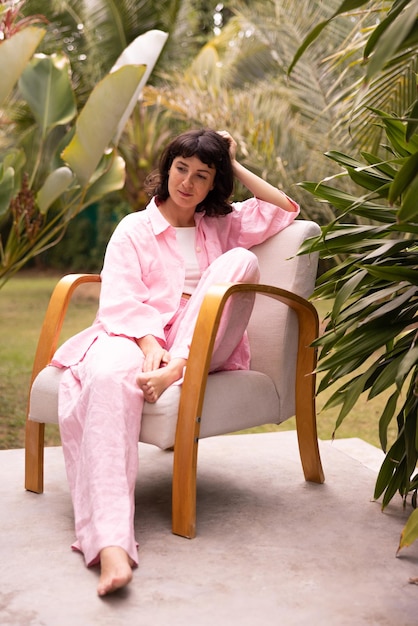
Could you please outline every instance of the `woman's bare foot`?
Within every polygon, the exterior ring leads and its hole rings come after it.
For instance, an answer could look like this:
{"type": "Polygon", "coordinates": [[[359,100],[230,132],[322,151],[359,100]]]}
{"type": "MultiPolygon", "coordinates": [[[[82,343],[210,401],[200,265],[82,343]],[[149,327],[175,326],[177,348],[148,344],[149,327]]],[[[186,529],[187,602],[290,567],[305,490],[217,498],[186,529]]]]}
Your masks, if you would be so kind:
{"type": "Polygon", "coordinates": [[[103,596],[113,592],[127,585],[132,579],[132,568],[134,564],[132,560],[123,548],[116,546],[109,546],[100,551],[100,557],[101,573],[97,590],[98,596],[103,596]]]}
{"type": "Polygon", "coordinates": [[[182,378],[186,360],[181,358],[174,358],[167,365],[158,369],[146,372],[140,372],[137,376],[136,382],[143,392],[146,401],[150,403],[155,403],[163,392],[172,384],[182,378]]]}

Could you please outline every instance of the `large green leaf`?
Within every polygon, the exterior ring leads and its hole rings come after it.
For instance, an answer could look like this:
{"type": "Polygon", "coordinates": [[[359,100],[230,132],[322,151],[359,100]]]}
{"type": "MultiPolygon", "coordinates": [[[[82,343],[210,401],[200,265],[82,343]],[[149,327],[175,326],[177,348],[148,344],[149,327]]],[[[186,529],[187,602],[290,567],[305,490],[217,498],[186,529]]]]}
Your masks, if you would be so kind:
{"type": "Polygon", "coordinates": [[[366,151],[362,151],[361,154],[362,156],[369,165],[373,165],[375,169],[381,172],[387,176],[389,180],[393,180],[394,176],[396,175],[397,171],[392,165],[397,163],[397,159],[394,160],[392,159],[388,161],[383,161],[375,155],[371,153],[366,151]]]}
{"type": "Polygon", "coordinates": [[[396,409],[397,403],[399,396],[399,392],[395,391],[390,397],[387,402],[384,409],[382,414],[379,420],[379,437],[381,446],[383,451],[386,452],[387,446],[387,438],[388,428],[393,418],[396,409]]]}
{"type": "MultiPolygon", "coordinates": [[[[410,478],[415,472],[418,459],[416,443],[418,433],[417,422],[418,403],[417,399],[410,395],[405,402],[404,436],[406,456],[406,466],[405,487],[404,494],[408,493],[410,489],[410,478]]],[[[417,371],[413,376],[416,380],[417,371]]]]}
{"type": "Polygon", "coordinates": [[[378,114],[383,122],[386,130],[387,136],[397,154],[403,157],[408,157],[413,154],[418,150],[418,138],[415,134],[408,142],[406,136],[406,125],[401,121],[391,116],[385,114],[380,111],[373,111],[378,114]]]}
{"type": "Polygon", "coordinates": [[[418,99],[413,104],[411,108],[410,112],[408,112],[408,120],[406,134],[406,138],[408,142],[418,128],[418,99]]]}
{"type": "MultiPolygon", "coordinates": [[[[373,320],[388,314],[389,313],[399,313],[403,305],[409,301],[414,296],[416,296],[418,291],[416,287],[412,287],[390,299],[386,302],[379,299],[379,294],[373,294],[373,297],[383,304],[378,306],[376,310],[364,319],[362,323],[367,323],[373,320]]],[[[396,284],[396,291],[400,291],[403,286],[402,283],[396,284]]]]}
{"type": "Polygon", "coordinates": [[[403,529],[401,533],[399,545],[398,552],[403,548],[411,545],[414,541],[418,539],[418,509],[415,509],[411,514],[408,519],[406,524],[403,529]]]}
{"type": "Polygon", "coordinates": [[[375,307],[379,308],[395,293],[399,290],[399,285],[390,285],[382,289],[369,290],[360,298],[357,296],[351,304],[350,301],[346,302],[346,308],[339,313],[338,320],[340,323],[346,319],[349,318],[355,319],[360,326],[365,321],[361,319],[365,317],[368,322],[373,320],[372,314],[370,312],[371,308],[375,313],[375,307]]]}
{"type": "Polygon", "coordinates": [[[410,268],[400,265],[395,267],[377,266],[369,266],[368,271],[373,275],[383,280],[391,281],[407,281],[414,285],[418,285],[418,273],[416,268],[410,268]]]}
{"type": "Polygon", "coordinates": [[[399,387],[403,380],[409,373],[418,363],[418,346],[414,346],[416,347],[412,347],[404,354],[399,367],[396,378],[396,381],[399,387]]]}
{"type": "Polygon", "coordinates": [[[4,215],[8,211],[11,198],[13,197],[14,189],[14,180],[15,172],[12,167],[8,167],[4,169],[2,165],[0,165],[0,216],[4,215]]]}
{"type": "Polygon", "coordinates": [[[368,39],[364,49],[364,58],[368,58],[371,53],[382,35],[387,29],[392,22],[394,21],[404,8],[405,6],[409,4],[410,0],[399,0],[396,2],[394,2],[386,18],[381,21],[377,25],[371,33],[368,39]]]}
{"type": "Polygon", "coordinates": [[[132,113],[135,106],[147,81],[168,38],[168,34],[159,30],[153,29],[139,36],[125,48],[113,66],[111,72],[115,71],[125,65],[145,65],[146,67],[143,75],[137,85],[135,92],[118,125],[116,133],[113,142],[117,145],[127,121],[132,113]]]}
{"type": "Polygon", "coordinates": [[[336,208],[346,213],[351,212],[368,218],[374,221],[380,221],[385,223],[389,223],[393,222],[394,210],[368,201],[366,197],[356,197],[351,194],[339,189],[320,183],[316,183],[308,181],[303,181],[297,185],[308,191],[317,198],[330,203],[336,208]]]}
{"type": "MultiPolygon", "coordinates": [[[[369,400],[375,397],[381,393],[395,384],[398,378],[399,370],[403,357],[402,355],[397,358],[385,364],[385,366],[382,370],[379,375],[374,382],[370,391],[369,396],[369,400]]],[[[398,391],[400,391],[400,387],[403,385],[398,385],[398,391]]]]}
{"type": "Polygon", "coordinates": [[[64,166],[55,170],[49,174],[40,190],[39,190],[36,198],[40,212],[44,215],[49,208],[55,201],[58,198],[68,189],[73,179],[73,174],[69,167],[64,166]]]}
{"type": "MultiPolygon", "coordinates": [[[[403,234],[411,234],[417,236],[418,234],[418,224],[403,222],[404,223],[394,224],[391,226],[391,230],[395,232],[399,232],[403,234]]],[[[411,244],[410,242],[410,246],[411,248],[411,244]]]]}
{"type": "Polygon", "coordinates": [[[329,19],[325,20],[319,24],[310,32],[296,52],[290,65],[289,64],[288,74],[290,74],[297,62],[304,52],[314,40],[318,38],[322,31],[329,23],[333,19],[339,15],[358,8],[362,5],[367,4],[367,0],[343,0],[343,2],[329,19]]]}
{"type": "Polygon", "coordinates": [[[365,359],[370,354],[384,346],[391,341],[405,328],[405,324],[397,322],[389,326],[382,328],[376,323],[368,325],[368,327],[346,335],[337,344],[338,349],[332,354],[324,359],[321,358],[316,371],[320,371],[336,367],[342,365],[347,361],[359,358],[365,359]]]}
{"type": "Polygon", "coordinates": [[[371,164],[366,164],[342,153],[335,151],[330,151],[325,154],[346,169],[347,169],[350,177],[353,181],[367,189],[374,190],[386,185],[392,181],[392,177],[380,169],[371,164]]]}
{"type": "Polygon", "coordinates": [[[337,419],[336,426],[334,427],[338,428],[344,419],[355,405],[359,397],[364,390],[367,382],[371,374],[378,365],[374,365],[373,367],[363,374],[356,379],[352,380],[347,388],[344,397],[343,405],[337,419]]]}
{"type": "Polygon", "coordinates": [[[396,439],[387,454],[382,464],[376,481],[374,493],[374,498],[378,499],[387,487],[390,481],[395,469],[399,464],[405,453],[404,444],[401,439],[396,439]]]}
{"type": "Polygon", "coordinates": [[[382,509],[386,508],[386,507],[398,491],[401,495],[403,493],[405,484],[406,464],[406,454],[404,453],[399,463],[395,468],[392,476],[389,481],[382,499],[382,509]]]}
{"type": "Polygon", "coordinates": [[[332,316],[334,320],[339,313],[341,309],[347,302],[352,296],[354,291],[356,290],[359,284],[367,275],[367,271],[363,270],[354,274],[351,278],[347,280],[337,294],[335,299],[334,304],[332,311],[332,316]]]}
{"type": "Polygon", "coordinates": [[[125,181],[125,163],[122,157],[111,154],[111,163],[100,177],[89,187],[84,200],[86,206],[95,202],[105,195],[122,188],[125,181]]]}
{"type": "Polygon", "coordinates": [[[45,35],[45,30],[38,27],[31,26],[19,31],[10,38],[0,42],[0,65],[1,69],[0,90],[0,107],[8,96],[19,79],[28,62],[45,35]]]}
{"type": "Polygon", "coordinates": [[[3,155],[3,160],[0,164],[0,216],[8,212],[10,201],[20,188],[21,184],[21,173],[26,161],[26,157],[22,149],[12,149],[3,155]]]}
{"type": "Polygon", "coordinates": [[[131,101],[136,91],[137,86],[145,70],[144,66],[127,65],[108,75],[96,85],[77,120],[75,134],[69,144],[62,153],[62,157],[70,166],[83,186],[87,184],[91,178],[105,151],[109,148],[110,144],[118,129],[118,125],[131,101]]]}
{"type": "Polygon", "coordinates": [[[418,172],[409,186],[406,192],[401,206],[398,212],[397,217],[400,222],[417,222],[418,214],[418,172]]]}
{"type": "Polygon", "coordinates": [[[388,199],[390,203],[394,203],[409,186],[417,174],[418,170],[418,150],[408,158],[406,160],[399,171],[396,174],[390,187],[388,199]]]}
{"type": "Polygon", "coordinates": [[[404,41],[409,34],[415,24],[417,15],[418,5],[417,0],[411,0],[411,2],[405,3],[405,8],[387,27],[381,34],[368,64],[366,74],[366,80],[369,80],[380,71],[383,67],[393,56],[396,51],[401,48],[404,41]]]}
{"type": "Polygon", "coordinates": [[[363,258],[363,262],[370,262],[376,260],[382,260],[387,257],[392,257],[402,252],[410,247],[410,243],[408,240],[400,239],[386,239],[383,243],[379,243],[373,251],[368,254],[363,258]]]}
{"type": "Polygon", "coordinates": [[[62,54],[53,54],[48,56],[44,55],[35,55],[24,71],[19,81],[19,88],[30,107],[44,137],[53,127],[67,123],[73,119],[77,112],[74,93],[72,89],[70,77],[70,66],[68,58],[62,54]]]}

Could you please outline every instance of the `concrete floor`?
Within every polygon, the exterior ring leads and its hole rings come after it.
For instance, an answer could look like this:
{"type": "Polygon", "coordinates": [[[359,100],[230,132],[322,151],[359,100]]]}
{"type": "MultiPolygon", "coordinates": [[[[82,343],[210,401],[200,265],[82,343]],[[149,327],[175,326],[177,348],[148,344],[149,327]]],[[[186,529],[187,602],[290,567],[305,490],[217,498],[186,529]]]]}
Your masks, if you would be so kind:
{"type": "Polygon", "coordinates": [[[202,440],[199,447],[198,536],[190,541],[170,534],[170,486],[171,454],[140,444],[140,471],[138,479],[136,524],[140,563],[131,586],[104,599],[96,597],[97,569],[85,569],[81,556],[69,550],[73,537],[72,512],[60,447],[46,449],[46,484],[43,496],[23,491],[23,449],[0,452],[1,507],[0,626],[116,626],[130,624],[137,626],[219,626],[368,625],[411,626],[418,624],[418,586],[408,583],[410,577],[418,577],[418,544],[414,544],[395,557],[400,532],[410,511],[404,511],[399,500],[383,512],[372,498],[375,479],[383,456],[380,451],[357,439],[319,443],[327,482],[323,486],[304,483],[294,431],[253,435],[235,435],[202,440]]]}

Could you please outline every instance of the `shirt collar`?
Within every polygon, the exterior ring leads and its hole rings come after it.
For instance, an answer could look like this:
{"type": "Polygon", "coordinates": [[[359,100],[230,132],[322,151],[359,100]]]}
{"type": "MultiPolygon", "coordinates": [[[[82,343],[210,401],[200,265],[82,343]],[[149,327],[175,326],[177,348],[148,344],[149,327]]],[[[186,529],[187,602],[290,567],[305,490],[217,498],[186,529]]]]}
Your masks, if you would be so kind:
{"type": "MultiPolygon", "coordinates": [[[[146,208],[151,225],[155,235],[157,235],[172,227],[159,210],[154,196],[149,203],[146,208]]],[[[197,227],[204,215],[204,212],[195,213],[195,221],[197,227]]]]}
{"type": "Polygon", "coordinates": [[[146,208],[151,225],[155,235],[158,235],[166,230],[172,226],[168,222],[159,210],[154,196],[149,203],[146,208]]]}

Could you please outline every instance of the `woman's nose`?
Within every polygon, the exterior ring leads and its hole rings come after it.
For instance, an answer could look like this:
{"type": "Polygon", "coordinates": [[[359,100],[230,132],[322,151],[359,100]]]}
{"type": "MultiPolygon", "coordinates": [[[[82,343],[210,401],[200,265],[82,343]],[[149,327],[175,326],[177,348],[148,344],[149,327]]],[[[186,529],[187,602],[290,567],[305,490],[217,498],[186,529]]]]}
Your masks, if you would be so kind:
{"type": "Polygon", "coordinates": [[[190,175],[188,175],[184,178],[183,183],[183,185],[188,188],[191,187],[192,183],[192,180],[190,175]]]}

